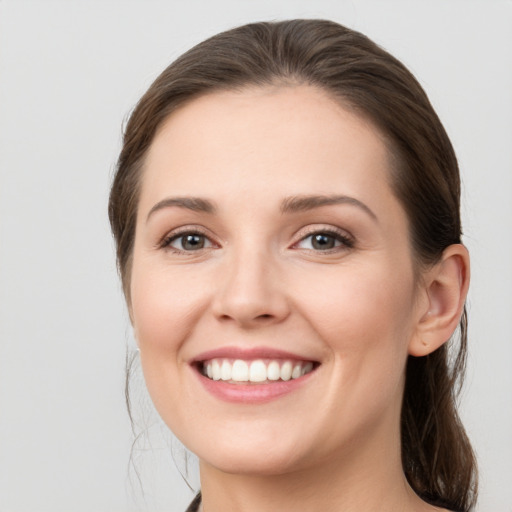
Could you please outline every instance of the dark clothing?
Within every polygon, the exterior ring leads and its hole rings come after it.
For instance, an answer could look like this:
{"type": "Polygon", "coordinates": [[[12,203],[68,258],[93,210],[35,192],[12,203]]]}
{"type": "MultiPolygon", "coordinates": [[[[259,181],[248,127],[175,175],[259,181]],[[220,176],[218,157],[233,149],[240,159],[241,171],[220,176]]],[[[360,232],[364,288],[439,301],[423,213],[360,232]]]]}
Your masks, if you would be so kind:
{"type": "Polygon", "coordinates": [[[199,492],[189,506],[186,511],[187,512],[197,512],[201,503],[201,493],[199,492]]]}
{"type": "Polygon", "coordinates": [[[199,492],[189,506],[185,512],[198,512],[200,504],[201,504],[201,492],[199,492]]]}

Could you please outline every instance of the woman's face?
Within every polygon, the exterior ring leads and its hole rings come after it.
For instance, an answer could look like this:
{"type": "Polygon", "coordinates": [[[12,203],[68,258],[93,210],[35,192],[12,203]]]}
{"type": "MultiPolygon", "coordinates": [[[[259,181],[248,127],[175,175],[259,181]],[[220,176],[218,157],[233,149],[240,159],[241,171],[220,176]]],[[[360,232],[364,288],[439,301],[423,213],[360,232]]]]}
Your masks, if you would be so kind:
{"type": "Polygon", "coordinates": [[[301,469],[364,450],[397,447],[405,361],[424,304],[415,282],[406,215],[389,186],[390,165],[386,145],[373,125],[345,109],[317,88],[299,86],[247,89],[241,92],[220,92],[202,97],[174,112],[156,135],[145,163],[138,214],[131,280],[132,317],[147,386],[159,413],[170,428],[204,463],[231,472],[269,474],[301,469]]]}

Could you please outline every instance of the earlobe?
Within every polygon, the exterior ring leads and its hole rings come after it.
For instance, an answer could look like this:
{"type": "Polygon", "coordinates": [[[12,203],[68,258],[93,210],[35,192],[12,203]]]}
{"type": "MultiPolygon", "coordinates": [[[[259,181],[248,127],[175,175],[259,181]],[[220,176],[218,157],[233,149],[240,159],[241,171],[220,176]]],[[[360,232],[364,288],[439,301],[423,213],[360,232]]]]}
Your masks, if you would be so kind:
{"type": "Polygon", "coordinates": [[[461,244],[455,244],[448,247],[443,253],[441,260],[430,269],[425,276],[425,289],[428,301],[425,311],[421,312],[421,316],[418,322],[415,333],[409,344],[409,354],[417,357],[424,356],[434,351],[451,338],[460,320],[464,306],[469,285],[470,268],[468,250],[461,244]]]}

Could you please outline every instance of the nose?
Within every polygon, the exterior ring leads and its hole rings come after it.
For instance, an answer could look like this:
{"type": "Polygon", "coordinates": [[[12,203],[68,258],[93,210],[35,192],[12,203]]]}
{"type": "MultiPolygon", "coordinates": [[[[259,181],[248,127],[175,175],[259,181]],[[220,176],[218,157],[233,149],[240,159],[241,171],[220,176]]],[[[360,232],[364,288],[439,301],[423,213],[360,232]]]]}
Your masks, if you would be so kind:
{"type": "Polygon", "coordinates": [[[278,268],[270,255],[262,251],[258,252],[246,252],[233,255],[225,262],[224,271],[219,275],[218,286],[212,306],[215,315],[219,321],[232,323],[244,328],[253,328],[278,323],[287,318],[290,312],[286,294],[286,287],[278,268]]]}

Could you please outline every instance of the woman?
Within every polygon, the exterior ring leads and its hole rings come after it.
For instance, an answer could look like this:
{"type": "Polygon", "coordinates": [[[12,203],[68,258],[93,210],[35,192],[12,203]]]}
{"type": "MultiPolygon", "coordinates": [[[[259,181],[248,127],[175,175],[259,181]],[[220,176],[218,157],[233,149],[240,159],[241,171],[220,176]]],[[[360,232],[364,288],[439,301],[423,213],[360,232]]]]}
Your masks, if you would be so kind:
{"type": "Polygon", "coordinates": [[[248,25],[218,35],[191,49],[163,72],[139,102],[128,122],[110,197],[109,215],[117,246],[118,263],[148,389],[159,414],[174,433],[200,459],[201,493],[188,510],[220,511],[329,510],[399,511],[470,510],[476,501],[476,468],[473,453],[456,411],[455,396],[466,354],[466,320],[464,304],[469,282],[469,258],[461,239],[458,167],[451,143],[421,87],[402,64],[362,35],[327,20],[298,20],[248,25]],[[460,324],[460,342],[450,358],[447,342],[460,324]]]}

